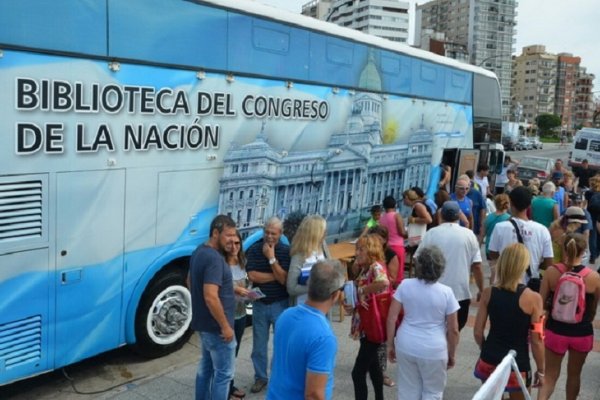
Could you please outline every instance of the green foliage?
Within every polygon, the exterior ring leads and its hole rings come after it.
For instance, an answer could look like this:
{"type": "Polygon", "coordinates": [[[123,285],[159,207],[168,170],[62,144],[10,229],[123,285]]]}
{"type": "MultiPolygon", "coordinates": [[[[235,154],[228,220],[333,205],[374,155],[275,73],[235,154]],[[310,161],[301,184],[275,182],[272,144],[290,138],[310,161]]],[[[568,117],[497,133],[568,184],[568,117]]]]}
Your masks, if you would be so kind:
{"type": "Polygon", "coordinates": [[[536,119],[536,123],[538,127],[544,135],[549,135],[554,128],[561,126],[561,118],[554,114],[540,114],[536,119]]]}

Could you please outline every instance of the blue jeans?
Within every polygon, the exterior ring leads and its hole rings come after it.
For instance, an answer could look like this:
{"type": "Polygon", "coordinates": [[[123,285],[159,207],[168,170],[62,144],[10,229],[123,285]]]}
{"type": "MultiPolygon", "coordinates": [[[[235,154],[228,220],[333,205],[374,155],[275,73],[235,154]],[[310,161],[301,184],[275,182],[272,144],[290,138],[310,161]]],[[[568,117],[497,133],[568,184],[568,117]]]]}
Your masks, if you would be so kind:
{"type": "Polygon", "coordinates": [[[235,370],[235,354],[236,340],[225,343],[218,333],[199,332],[202,346],[202,352],[196,379],[196,400],[227,400],[229,396],[229,390],[230,382],[233,378],[235,370]]]}
{"type": "Polygon", "coordinates": [[[270,327],[272,324],[274,326],[276,321],[279,316],[289,305],[289,299],[286,299],[267,304],[257,301],[253,303],[252,328],[253,326],[253,347],[251,357],[255,372],[255,380],[268,382],[267,374],[268,354],[268,346],[270,327]]]}

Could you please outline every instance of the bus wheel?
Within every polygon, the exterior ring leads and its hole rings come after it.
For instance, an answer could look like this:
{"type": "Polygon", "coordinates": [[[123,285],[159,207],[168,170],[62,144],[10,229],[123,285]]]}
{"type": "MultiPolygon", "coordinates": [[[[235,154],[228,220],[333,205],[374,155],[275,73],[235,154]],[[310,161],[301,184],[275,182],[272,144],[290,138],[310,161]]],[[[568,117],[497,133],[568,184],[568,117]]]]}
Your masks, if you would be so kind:
{"type": "Polygon", "coordinates": [[[133,347],[135,352],[145,357],[154,358],[159,357],[180,349],[189,338],[192,332],[189,328],[192,316],[191,294],[185,283],[185,276],[181,271],[173,270],[159,276],[148,285],[141,299],[136,315],[135,328],[136,342],[133,347]]]}

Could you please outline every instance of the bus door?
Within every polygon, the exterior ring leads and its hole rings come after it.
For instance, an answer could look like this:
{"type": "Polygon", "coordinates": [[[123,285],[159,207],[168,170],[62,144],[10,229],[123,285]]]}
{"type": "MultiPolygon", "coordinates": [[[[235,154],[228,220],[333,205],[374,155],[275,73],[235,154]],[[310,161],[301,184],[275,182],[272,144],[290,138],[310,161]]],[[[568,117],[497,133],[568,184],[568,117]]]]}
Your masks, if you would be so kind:
{"type": "Polygon", "coordinates": [[[122,304],[124,232],[125,170],[99,171],[68,172],[57,174],[56,249],[56,307],[55,368],[92,355],[118,347],[120,341],[122,304]]]}
{"type": "Polygon", "coordinates": [[[460,149],[454,148],[452,149],[444,149],[442,159],[444,164],[452,166],[451,192],[454,190],[454,185],[459,176],[463,175],[466,171],[471,170],[476,171],[479,160],[479,150],[469,149],[460,149]]]}

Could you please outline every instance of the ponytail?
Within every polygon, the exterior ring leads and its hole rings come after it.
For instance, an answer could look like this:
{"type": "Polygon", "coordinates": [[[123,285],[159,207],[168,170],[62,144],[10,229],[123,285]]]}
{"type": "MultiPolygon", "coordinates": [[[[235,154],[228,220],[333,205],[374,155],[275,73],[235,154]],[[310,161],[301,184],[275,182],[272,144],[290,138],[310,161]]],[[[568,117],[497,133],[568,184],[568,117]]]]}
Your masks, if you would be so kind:
{"type": "Polygon", "coordinates": [[[582,256],[585,251],[587,247],[587,243],[583,235],[576,233],[568,233],[564,235],[563,250],[567,260],[567,265],[572,267],[574,263],[576,258],[582,256]]]}

